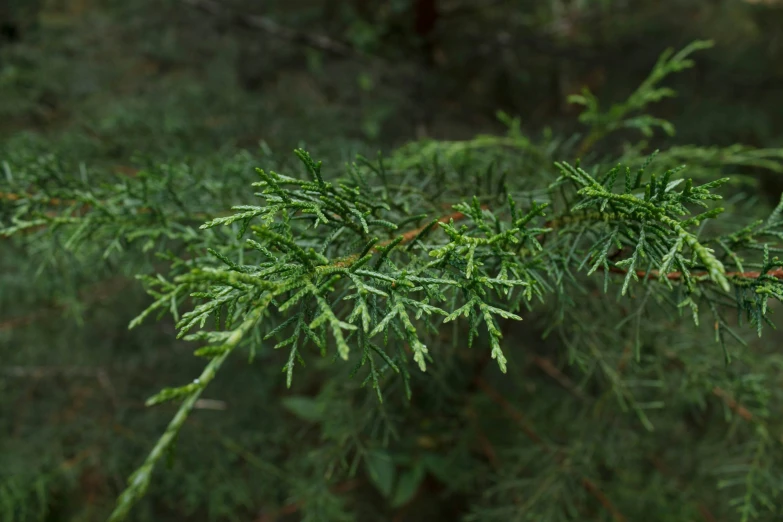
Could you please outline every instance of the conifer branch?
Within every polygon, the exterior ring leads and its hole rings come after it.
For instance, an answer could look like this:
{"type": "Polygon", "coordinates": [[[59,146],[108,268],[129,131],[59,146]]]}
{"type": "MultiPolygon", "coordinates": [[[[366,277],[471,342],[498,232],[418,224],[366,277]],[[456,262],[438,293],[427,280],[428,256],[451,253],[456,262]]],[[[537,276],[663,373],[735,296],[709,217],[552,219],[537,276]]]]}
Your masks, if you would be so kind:
{"type": "MultiPolygon", "coordinates": [[[[225,340],[223,353],[211,360],[198,378],[194,380],[192,384],[179,389],[165,389],[160,393],[148,400],[148,404],[154,404],[178,396],[186,397],[172,420],[142,465],[128,480],[128,488],[118,497],[117,504],[110,517],[109,522],[123,521],[131,509],[145,494],[150,482],[153,470],[158,462],[170,449],[196,402],[205,388],[214,378],[221,365],[244,337],[256,324],[263,315],[266,309],[265,304],[261,303],[248,316],[237,329],[232,332],[225,340]]],[[[272,299],[273,294],[268,294],[263,301],[267,305],[272,299]]]]}
{"type": "MultiPolygon", "coordinates": [[[[153,301],[130,325],[135,327],[150,315],[173,315],[179,338],[199,343],[193,354],[208,359],[198,379],[182,386],[164,389],[147,402],[181,401],[175,417],[120,497],[112,519],[119,521],[146,491],[157,463],[171,448],[189,413],[199,405],[199,396],[231,353],[245,348],[281,365],[290,388],[295,368],[316,357],[350,362],[358,386],[371,387],[384,417],[388,402],[409,400],[432,382],[409,372],[410,364],[439,378],[447,371],[441,335],[452,322],[454,342],[482,348],[467,395],[478,389],[502,409],[538,447],[525,456],[544,457],[551,469],[532,471],[545,478],[536,490],[582,487],[617,522],[627,518],[593,480],[565,465],[566,455],[535,431],[521,412],[480,377],[491,358],[503,372],[519,364],[504,350],[510,324],[533,310],[551,312],[569,358],[589,373],[603,398],[615,393],[619,407],[632,409],[648,429],[653,425],[645,410],[664,407],[663,396],[652,395],[667,382],[644,363],[659,354],[640,343],[639,331],[654,300],[664,313],[690,308],[698,324],[702,305],[714,314],[718,341],[727,333],[743,341],[723,320],[724,309],[738,310],[759,330],[770,321],[769,301],[783,298],[783,265],[777,257],[783,237],[783,203],[766,219],[735,230],[721,212],[734,212],[732,199],[716,206],[729,179],[719,177],[721,165],[754,165],[775,171],[780,156],[771,151],[678,149],[644,159],[640,147],[619,157],[617,168],[552,162],[571,155],[576,140],[560,145],[525,137],[518,120],[507,118],[508,137],[478,137],[467,142],[422,142],[399,150],[389,163],[350,165],[341,177],[329,175],[304,150],[295,151],[304,169],[297,175],[252,169],[247,156],[227,167],[224,178],[194,175],[187,166],[160,166],[102,184],[60,176],[56,162],[6,172],[9,182],[0,195],[0,233],[11,236],[49,226],[49,232],[17,243],[36,246],[39,257],[65,249],[78,270],[88,271],[109,255],[146,260],[150,251],[167,261],[167,272],[139,278],[153,301]],[[626,311],[626,302],[580,312],[579,298],[602,299],[613,273],[623,276],[621,295],[644,291],[635,312],[626,311]],[[682,178],[679,163],[697,157],[701,169],[690,179],[682,178]],[[583,285],[597,271],[604,280],[604,292],[583,285]],[[705,240],[704,222],[729,231],[705,240]],[[636,321],[636,341],[627,339],[630,321],[636,321]],[[622,353],[608,353],[604,346],[616,346],[622,353]],[[393,388],[401,390],[400,397],[389,400],[393,388]],[[450,211],[443,211],[443,201],[454,202],[450,211]],[[635,352],[637,364],[627,364],[635,352]]],[[[591,146],[610,133],[623,129],[671,131],[669,123],[641,113],[648,105],[673,93],[657,85],[666,75],[690,67],[689,53],[708,45],[699,42],[678,53],[666,53],[640,88],[625,102],[602,112],[589,92],[575,101],[586,106],[582,118],[591,146]]],[[[764,488],[774,491],[774,476],[761,469],[772,461],[766,434],[764,397],[756,389],[744,407],[707,376],[695,393],[701,402],[705,389],[743,420],[757,422],[759,437],[748,437],[752,453],[740,455],[744,496],[738,503],[745,515],[768,502],[764,488]]],[[[586,393],[547,358],[534,356],[531,362],[582,402],[586,393]]],[[[324,45],[261,18],[253,23],[245,17],[241,24],[312,47],[324,45]]],[[[323,433],[333,433],[331,414],[345,404],[334,400],[306,421],[322,423],[323,433]]],[[[480,434],[478,444],[492,466],[499,461],[488,437],[480,434]]],[[[186,0],[191,4],[222,15],[222,5],[211,0],[186,0]]],[[[44,315],[0,323],[5,331],[44,315]]],[[[324,51],[345,56],[354,51],[339,47],[324,51]]],[[[344,438],[328,450],[344,454],[344,438]]],[[[289,514],[305,508],[297,504],[282,509],[289,514]]]]}
{"type": "Polygon", "coordinates": [[[586,107],[578,119],[583,123],[590,125],[590,129],[577,148],[576,157],[580,158],[599,141],[617,130],[631,128],[640,130],[647,137],[652,136],[655,128],[659,128],[669,135],[674,135],[674,127],[670,122],[645,114],[638,114],[651,104],[675,95],[672,89],[658,86],[669,75],[692,67],[694,62],[690,59],[690,55],[697,51],[707,49],[713,46],[713,41],[695,41],[676,53],[673,49],[668,49],[662,54],[649,75],[625,101],[614,105],[605,112],[600,111],[598,99],[586,88],[578,95],[570,95],[567,101],[586,107]]]}
{"type": "MultiPolygon", "coordinates": [[[[501,407],[504,412],[519,424],[522,430],[529,438],[546,452],[552,451],[545,442],[542,437],[535,432],[530,426],[524,415],[516,408],[501,394],[490,385],[483,378],[479,378],[478,383],[481,390],[485,392],[488,397],[501,407]]],[[[615,522],[626,522],[627,518],[621,513],[601,489],[593,481],[586,477],[581,477],[580,481],[585,490],[597,500],[612,516],[615,522]]]]}
{"type": "MultiPolygon", "coordinates": [[[[79,293],[81,301],[85,304],[91,304],[98,300],[108,299],[127,286],[129,280],[120,277],[96,283],[79,293]]],[[[67,305],[63,303],[54,303],[51,307],[40,309],[27,315],[0,320],[0,332],[28,325],[44,318],[55,311],[64,309],[67,305]]],[[[403,234],[401,244],[407,244],[433,225],[430,224],[407,231],[403,234]]],[[[437,219],[437,223],[447,223],[451,221],[459,221],[467,217],[462,213],[457,211],[443,216],[437,219]]],[[[384,246],[388,246],[392,242],[390,240],[373,247],[375,251],[384,246]]],[[[233,214],[229,213],[218,213],[217,217],[224,217],[233,214]]],[[[346,266],[356,259],[355,257],[343,262],[346,266]]],[[[193,219],[202,219],[201,215],[196,215],[193,219]]],[[[482,208],[488,208],[485,204],[482,208]]]]}
{"type": "MultiPolygon", "coordinates": [[[[546,373],[579,399],[584,401],[584,396],[578,392],[569,378],[564,375],[547,359],[536,355],[533,362],[546,373]]],[[[721,399],[734,411],[744,419],[751,422],[753,415],[717,385],[713,390],[713,394],[721,399]]],[[[582,479],[586,489],[591,492],[608,511],[617,519],[617,515],[614,511],[614,507],[606,496],[599,490],[594,490],[594,484],[586,479],[582,479]]],[[[486,437],[482,435],[482,442],[485,446],[485,452],[493,466],[497,467],[497,458],[494,451],[486,437]]],[[[705,522],[716,522],[717,520],[709,509],[702,503],[697,503],[697,507],[705,522]]],[[[654,456],[651,460],[655,468],[662,474],[668,477],[671,475],[660,460],[654,456]]],[[[625,350],[625,355],[620,362],[622,367],[630,355],[630,350],[625,350]]],[[[493,396],[498,401],[499,393],[493,396]]],[[[521,419],[519,415],[513,414],[517,419],[521,419]]],[[[675,480],[681,480],[676,475],[675,480]]]]}
{"type": "MultiPolygon", "coordinates": [[[[534,356],[534,363],[562,386],[572,393],[576,392],[579,399],[584,399],[584,396],[579,393],[568,378],[564,375],[547,359],[539,356],[534,356]]],[[[753,414],[732,398],[729,394],[716,385],[712,391],[713,395],[723,400],[729,408],[745,420],[749,422],[753,420],[753,414]]],[[[708,507],[701,503],[697,503],[697,507],[705,522],[716,522],[717,520],[708,507]]],[[[482,436],[482,441],[485,446],[485,452],[493,466],[497,466],[497,458],[494,451],[486,437],[482,436]]],[[[654,456],[651,460],[655,468],[662,474],[668,477],[672,475],[660,460],[654,456]]],[[[599,489],[596,494],[601,494],[599,500],[608,511],[613,512],[613,507],[606,496],[599,489]]],[[[620,362],[623,367],[630,355],[630,350],[626,350],[620,362]]],[[[588,491],[593,491],[593,485],[588,479],[585,484],[588,491]]],[[[515,413],[511,415],[521,422],[523,417],[515,413]]],[[[500,396],[496,393],[493,397],[497,401],[501,400],[500,396]]],[[[675,480],[681,480],[676,475],[675,480]]],[[[509,407],[505,407],[506,411],[509,411],[509,407]]]]}

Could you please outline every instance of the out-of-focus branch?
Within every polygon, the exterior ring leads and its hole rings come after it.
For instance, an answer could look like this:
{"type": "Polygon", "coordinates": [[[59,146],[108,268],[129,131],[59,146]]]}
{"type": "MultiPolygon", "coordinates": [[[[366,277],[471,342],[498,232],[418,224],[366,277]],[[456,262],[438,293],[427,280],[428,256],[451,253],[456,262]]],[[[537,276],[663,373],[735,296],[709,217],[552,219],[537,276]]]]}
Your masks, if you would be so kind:
{"type": "MultiPolygon", "coordinates": [[[[524,415],[516,408],[501,394],[491,386],[484,380],[480,378],[478,381],[478,387],[512,419],[517,422],[522,430],[528,437],[533,442],[539,446],[546,452],[551,452],[553,451],[529,424],[524,415]]],[[[600,503],[611,515],[615,522],[626,522],[627,518],[617,509],[608,497],[598,486],[595,482],[586,477],[582,477],[581,482],[584,489],[600,503]]]]}
{"type": "Polygon", "coordinates": [[[454,19],[466,16],[474,16],[480,12],[485,10],[502,6],[503,4],[510,3],[510,0],[486,0],[482,2],[477,2],[473,0],[444,5],[440,10],[440,17],[444,19],[454,19]]]}
{"type": "Polygon", "coordinates": [[[749,422],[754,420],[754,415],[741,404],[734,399],[731,395],[718,386],[715,386],[712,391],[713,395],[719,398],[735,413],[745,420],[749,422]]]}
{"type": "Polygon", "coordinates": [[[215,16],[225,17],[233,23],[239,26],[254,30],[259,30],[275,38],[317,49],[336,56],[356,58],[366,61],[374,61],[379,59],[366,54],[347,44],[324,35],[314,34],[309,32],[299,31],[280,25],[267,17],[236,12],[225,7],[219,2],[212,0],[182,0],[185,4],[208,14],[215,16]]]}
{"type": "MultiPolygon", "coordinates": [[[[84,304],[89,304],[101,301],[109,298],[115,295],[124,289],[131,282],[128,278],[120,276],[115,277],[95,283],[85,288],[79,292],[79,299],[84,304]]],[[[0,321],[0,332],[7,330],[9,331],[32,323],[36,321],[47,317],[66,308],[68,303],[55,301],[49,305],[27,315],[8,318],[0,321]]]]}

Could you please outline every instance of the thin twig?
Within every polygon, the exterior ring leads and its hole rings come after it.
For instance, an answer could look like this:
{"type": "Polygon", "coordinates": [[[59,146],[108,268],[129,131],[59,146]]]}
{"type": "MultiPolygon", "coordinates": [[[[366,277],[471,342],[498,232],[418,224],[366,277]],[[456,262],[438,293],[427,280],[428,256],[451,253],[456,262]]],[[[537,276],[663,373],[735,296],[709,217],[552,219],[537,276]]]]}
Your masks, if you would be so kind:
{"type": "MultiPolygon", "coordinates": [[[[414,239],[429,226],[426,225],[410,231],[403,234],[402,244],[408,243],[414,239]]],[[[454,212],[438,219],[438,223],[448,223],[452,220],[456,221],[460,221],[466,217],[462,212],[454,212]]],[[[484,205],[480,208],[487,209],[488,205],[484,205]]],[[[384,245],[389,243],[387,241],[384,245]]]]}
{"type": "Polygon", "coordinates": [[[211,410],[218,410],[222,411],[227,409],[227,402],[220,400],[199,398],[194,404],[194,409],[211,410]]]}
{"type": "Polygon", "coordinates": [[[583,477],[581,481],[583,486],[612,516],[617,522],[624,522],[626,519],[612,503],[605,493],[600,490],[596,484],[585,477],[583,477]]]}
{"type": "MultiPolygon", "coordinates": [[[[757,279],[763,275],[772,277],[778,279],[783,279],[783,268],[772,270],[763,274],[757,271],[737,272],[726,272],[725,277],[735,277],[749,279],[757,279]]],[[[637,270],[636,275],[639,279],[643,279],[649,276],[650,278],[659,277],[659,272],[655,270],[648,272],[641,270],[637,270]]],[[[665,274],[666,279],[671,280],[678,280],[682,278],[682,272],[672,272],[665,274]]],[[[609,273],[627,274],[626,270],[616,267],[609,267],[609,273]]],[[[706,272],[697,272],[690,275],[693,277],[704,277],[710,275],[706,272]]]]}
{"type": "Polygon", "coordinates": [[[533,359],[534,364],[556,381],[564,388],[581,401],[585,400],[585,397],[569,378],[548,359],[540,356],[535,355],[533,359]]]}
{"type": "Polygon", "coordinates": [[[732,399],[731,395],[721,388],[717,386],[715,386],[712,391],[713,395],[719,398],[734,412],[748,422],[754,421],[754,415],[748,410],[733,398],[732,399]]]}
{"type": "MultiPolygon", "coordinates": [[[[401,244],[406,244],[413,240],[421,233],[427,229],[430,225],[427,225],[405,232],[402,236],[401,244]]],[[[461,212],[454,212],[438,219],[438,222],[445,223],[452,221],[458,221],[467,217],[461,212]]],[[[337,262],[336,266],[344,267],[350,265],[359,258],[359,254],[354,254],[337,262]]],[[[390,244],[395,240],[387,240],[373,247],[373,252],[379,252],[380,249],[390,244]]],[[[481,207],[486,209],[486,206],[481,207]]]]}

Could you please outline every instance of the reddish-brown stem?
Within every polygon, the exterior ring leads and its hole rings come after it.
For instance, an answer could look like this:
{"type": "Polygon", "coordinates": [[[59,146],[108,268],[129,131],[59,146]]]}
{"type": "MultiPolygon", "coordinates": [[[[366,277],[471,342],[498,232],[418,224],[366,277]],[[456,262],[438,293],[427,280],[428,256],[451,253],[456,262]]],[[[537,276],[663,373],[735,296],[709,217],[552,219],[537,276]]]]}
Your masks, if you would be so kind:
{"type": "Polygon", "coordinates": [[[611,514],[615,521],[620,522],[624,522],[626,519],[612,503],[608,497],[597,486],[597,485],[588,479],[583,477],[581,481],[584,488],[611,514]]]}
{"type": "Polygon", "coordinates": [[[584,396],[574,384],[571,379],[567,376],[548,359],[537,355],[533,357],[533,363],[541,369],[545,373],[560,384],[565,389],[580,400],[585,400],[584,396]]]}
{"type": "MultiPolygon", "coordinates": [[[[758,279],[762,274],[757,271],[748,271],[746,272],[727,272],[725,277],[736,277],[750,279],[758,279]]],[[[657,270],[646,272],[638,269],[635,273],[640,280],[646,277],[656,278],[660,276],[657,270]]],[[[778,279],[783,279],[783,269],[775,269],[763,274],[778,279]]],[[[671,280],[678,280],[682,278],[682,272],[670,272],[665,275],[666,279],[671,280]]],[[[627,271],[617,267],[610,267],[608,272],[626,275],[627,271]]],[[[693,277],[700,277],[707,276],[708,272],[697,272],[690,275],[693,277]]]]}
{"type": "Polygon", "coordinates": [[[734,412],[745,420],[749,422],[754,420],[754,415],[748,410],[733,398],[725,391],[716,385],[712,391],[714,395],[724,401],[725,404],[734,412]]]}
{"type": "MultiPolygon", "coordinates": [[[[403,234],[402,244],[408,243],[414,239],[429,226],[425,225],[416,229],[411,230],[403,234]]],[[[464,219],[466,216],[461,212],[454,212],[450,214],[442,217],[438,219],[438,222],[443,223],[448,223],[452,220],[457,221],[464,219]]],[[[390,241],[382,244],[384,246],[390,243],[390,241]]],[[[485,204],[482,209],[488,208],[485,204]]]]}

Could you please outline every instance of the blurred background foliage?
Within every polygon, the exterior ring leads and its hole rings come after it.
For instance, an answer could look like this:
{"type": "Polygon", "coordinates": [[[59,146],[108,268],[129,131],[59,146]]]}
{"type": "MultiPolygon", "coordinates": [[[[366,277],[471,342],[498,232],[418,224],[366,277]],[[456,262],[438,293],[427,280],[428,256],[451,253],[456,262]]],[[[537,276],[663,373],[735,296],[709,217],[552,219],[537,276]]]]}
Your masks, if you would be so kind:
{"type": "MultiPolygon", "coordinates": [[[[495,112],[518,115],[525,133],[579,134],[578,108],[565,100],[588,86],[604,103],[624,99],[647,74],[663,48],[713,38],[717,47],[699,56],[695,68],[670,80],[679,96],[659,102],[653,113],[673,122],[678,132],[666,144],[783,147],[783,3],[770,0],[224,0],[0,0],[0,144],[1,176],[10,175],[9,164],[34,163],[55,173],[106,172],[128,176],[161,163],[202,177],[217,172],[244,188],[255,166],[286,168],[292,147],[303,145],[318,159],[339,164],[361,153],[373,156],[415,139],[451,140],[505,131],[495,112]]],[[[148,301],[128,276],[138,267],[107,263],[84,270],[63,250],[45,261],[20,262],[21,251],[8,242],[0,247],[0,519],[5,520],[103,520],[131,471],[172,416],[172,407],[144,409],[142,401],[163,383],[190,379],[201,366],[174,337],[170,321],[128,332],[127,323],[148,301]]],[[[318,438],[344,437],[379,420],[353,417],[350,402],[324,420],[314,404],[272,401],[285,390],[277,368],[236,358],[229,363],[232,379],[219,379],[179,442],[170,468],[156,475],[157,485],[135,515],[140,520],[298,520],[338,520],[352,512],[362,520],[376,520],[377,488],[351,483],[343,487],[359,491],[350,512],[325,482],[280,480],[268,463],[286,461],[285,476],[298,477],[321,473],[318,438]],[[326,422],[319,432],[301,418],[326,422]],[[298,445],[307,445],[308,453],[292,458],[298,445]]],[[[447,458],[433,449],[449,444],[449,433],[436,432],[425,418],[419,420],[421,460],[408,465],[407,480],[414,485],[426,471],[440,502],[424,503],[398,520],[454,520],[465,512],[465,499],[451,491],[471,489],[466,450],[455,446],[447,458]],[[437,482],[438,473],[450,480],[449,488],[437,482]]],[[[759,174],[761,195],[777,199],[782,182],[767,172],[759,174]]],[[[297,390],[304,394],[322,386],[317,368],[298,379],[297,390]]],[[[619,146],[608,139],[589,153],[619,146]]],[[[403,506],[414,492],[396,491],[403,506]]],[[[334,382],[320,396],[341,393],[334,382]]],[[[433,399],[432,412],[445,407],[433,399]]],[[[673,495],[676,484],[661,485],[673,495]]]]}

